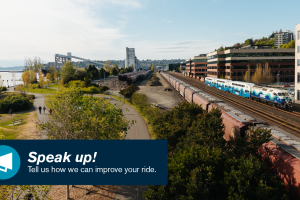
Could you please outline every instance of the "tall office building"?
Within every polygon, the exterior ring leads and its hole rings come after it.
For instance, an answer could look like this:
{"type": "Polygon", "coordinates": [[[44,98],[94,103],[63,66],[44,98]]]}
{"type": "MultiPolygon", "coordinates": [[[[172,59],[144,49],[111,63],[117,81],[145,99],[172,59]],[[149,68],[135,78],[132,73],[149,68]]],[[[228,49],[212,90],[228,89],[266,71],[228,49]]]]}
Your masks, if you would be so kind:
{"type": "Polygon", "coordinates": [[[295,81],[295,101],[298,103],[300,103],[300,24],[299,24],[297,25],[296,26],[296,30],[295,47],[295,76],[296,74],[295,81]]]}
{"type": "Polygon", "coordinates": [[[278,49],[280,45],[286,44],[290,42],[292,39],[293,41],[293,33],[289,31],[285,31],[287,32],[275,33],[275,45],[278,49]]]}
{"type": "Polygon", "coordinates": [[[125,64],[125,68],[127,68],[131,66],[132,64],[133,66],[134,71],[137,71],[138,69],[138,61],[135,55],[135,48],[130,48],[126,47],[126,53],[125,64]]]}

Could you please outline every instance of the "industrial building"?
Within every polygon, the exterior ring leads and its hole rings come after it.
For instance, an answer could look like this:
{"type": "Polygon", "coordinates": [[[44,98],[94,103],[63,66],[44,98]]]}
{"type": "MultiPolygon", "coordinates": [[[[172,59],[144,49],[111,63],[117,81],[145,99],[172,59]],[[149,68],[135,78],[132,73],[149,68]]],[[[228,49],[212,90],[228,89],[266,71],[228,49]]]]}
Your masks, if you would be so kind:
{"type": "Polygon", "coordinates": [[[138,60],[136,56],[135,55],[135,48],[130,48],[126,47],[126,53],[125,64],[125,68],[127,68],[131,66],[132,64],[133,66],[134,71],[137,71],[139,68],[138,64],[138,60]]]}

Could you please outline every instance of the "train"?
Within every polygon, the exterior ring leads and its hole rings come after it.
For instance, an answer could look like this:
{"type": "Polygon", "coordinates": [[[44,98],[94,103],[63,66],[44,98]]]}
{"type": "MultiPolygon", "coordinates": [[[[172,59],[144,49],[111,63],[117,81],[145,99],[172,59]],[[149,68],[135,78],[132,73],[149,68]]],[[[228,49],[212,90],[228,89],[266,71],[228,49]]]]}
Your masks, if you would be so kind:
{"type": "Polygon", "coordinates": [[[119,75],[118,76],[118,80],[121,81],[126,81],[129,83],[127,84],[131,84],[138,80],[142,80],[144,79],[150,74],[151,70],[146,70],[148,71],[141,70],[143,71],[132,72],[126,73],[119,75]]]}
{"type": "Polygon", "coordinates": [[[262,86],[255,85],[254,83],[235,81],[224,79],[210,77],[206,77],[205,80],[205,85],[211,86],[223,91],[229,92],[236,95],[258,101],[263,102],[270,104],[275,107],[282,108],[291,108],[292,106],[292,100],[289,96],[288,92],[285,90],[281,89],[262,86]]]}

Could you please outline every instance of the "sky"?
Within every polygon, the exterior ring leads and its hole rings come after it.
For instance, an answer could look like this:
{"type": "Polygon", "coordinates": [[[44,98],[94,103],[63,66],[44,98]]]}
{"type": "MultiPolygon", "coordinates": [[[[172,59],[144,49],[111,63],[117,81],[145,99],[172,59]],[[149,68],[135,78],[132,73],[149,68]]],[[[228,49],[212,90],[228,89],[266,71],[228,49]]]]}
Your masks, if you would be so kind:
{"type": "Polygon", "coordinates": [[[46,63],[55,61],[54,54],[66,54],[70,52],[75,56],[93,60],[125,60],[126,47],[135,48],[136,55],[139,60],[148,59],[187,59],[197,55],[211,52],[223,45],[228,46],[243,42],[249,38],[258,39],[264,36],[268,36],[274,31],[281,29],[295,31],[295,25],[300,23],[299,10],[300,0],[290,0],[285,2],[277,0],[254,0],[250,1],[242,0],[25,0],[0,0],[0,67],[23,66],[26,58],[40,57],[46,63]]]}

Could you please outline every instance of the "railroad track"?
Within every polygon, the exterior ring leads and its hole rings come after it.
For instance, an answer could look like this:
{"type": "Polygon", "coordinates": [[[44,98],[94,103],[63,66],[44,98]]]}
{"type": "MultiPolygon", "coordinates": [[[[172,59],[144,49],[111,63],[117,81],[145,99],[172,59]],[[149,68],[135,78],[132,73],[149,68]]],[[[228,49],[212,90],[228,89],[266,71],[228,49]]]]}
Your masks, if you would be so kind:
{"type": "MultiPolygon", "coordinates": [[[[213,91],[213,88],[208,89],[205,87],[207,87],[204,83],[198,82],[190,78],[183,77],[183,76],[172,73],[171,75],[193,86],[202,90],[223,100],[226,102],[232,103],[237,106],[243,109],[251,112],[258,116],[264,118],[262,119],[267,119],[288,129],[292,130],[297,133],[298,133],[297,136],[300,136],[300,124],[296,124],[289,121],[289,119],[283,119],[273,114],[263,111],[257,107],[254,107],[253,104],[254,101],[234,95],[230,93],[226,93],[233,95],[229,97],[222,94],[223,91],[213,91]]],[[[299,123],[300,121],[300,113],[294,112],[290,112],[276,108],[266,104],[259,102],[255,102],[259,105],[265,106],[271,109],[272,109],[276,112],[283,112],[293,116],[296,118],[299,118],[299,123]]]]}

